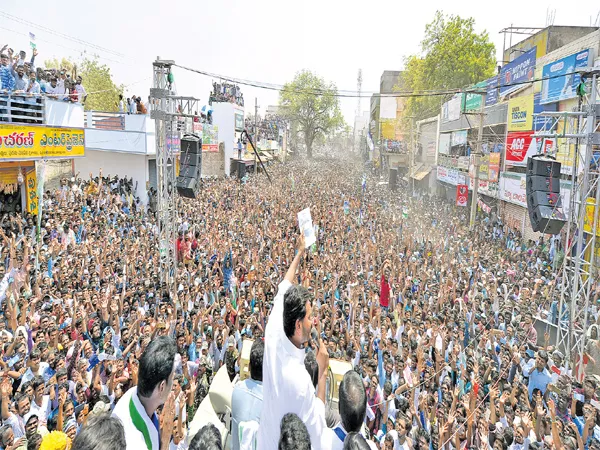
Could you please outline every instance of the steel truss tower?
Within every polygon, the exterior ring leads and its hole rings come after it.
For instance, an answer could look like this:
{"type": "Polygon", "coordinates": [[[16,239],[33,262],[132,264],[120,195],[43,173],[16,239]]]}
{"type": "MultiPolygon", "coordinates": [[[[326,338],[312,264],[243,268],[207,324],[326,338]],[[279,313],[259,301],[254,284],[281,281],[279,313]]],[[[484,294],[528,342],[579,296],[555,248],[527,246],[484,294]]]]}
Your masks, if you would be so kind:
{"type": "Polygon", "coordinates": [[[171,71],[174,61],[158,59],[153,64],[153,86],[150,91],[150,104],[151,118],[155,120],[155,129],[157,177],[158,210],[157,214],[159,233],[160,268],[161,280],[170,294],[174,295],[176,291],[175,283],[177,266],[176,245],[178,222],[177,204],[178,198],[176,186],[176,161],[179,155],[181,134],[186,131],[191,131],[191,123],[186,119],[192,119],[199,116],[199,100],[189,97],[178,97],[173,89],[173,76],[171,71]]]}
{"type": "MultiPolygon", "coordinates": [[[[573,148],[571,195],[566,227],[565,256],[562,268],[562,279],[559,286],[560,298],[558,305],[558,324],[556,340],[556,348],[565,352],[567,367],[575,368],[581,365],[586,343],[586,335],[588,328],[588,313],[594,293],[595,257],[597,236],[595,232],[584,233],[584,230],[592,231],[597,229],[599,216],[600,192],[600,172],[599,161],[593,156],[600,148],[600,105],[598,101],[600,68],[596,67],[581,72],[582,77],[587,81],[588,92],[580,97],[580,106],[578,111],[566,112],[544,112],[534,115],[545,119],[544,130],[535,134],[534,137],[553,140],[553,152],[557,152],[560,144],[565,145],[567,154],[571,155],[569,149],[573,148]]],[[[578,376],[582,376],[581,369],[578,376]]]]}

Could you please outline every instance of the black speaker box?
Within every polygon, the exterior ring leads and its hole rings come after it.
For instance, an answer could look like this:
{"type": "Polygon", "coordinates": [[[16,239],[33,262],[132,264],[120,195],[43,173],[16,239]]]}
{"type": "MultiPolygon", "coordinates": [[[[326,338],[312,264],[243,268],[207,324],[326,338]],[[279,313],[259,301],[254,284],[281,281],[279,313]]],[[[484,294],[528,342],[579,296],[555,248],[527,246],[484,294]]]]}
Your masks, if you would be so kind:
{"type": "Polygon", "coordinates": [[[561,195],[553,192],[538,191],[534,191],[529,194],[527,200],[528,205],[532,206],[528,209],[534,210],[537,206],[548,206],[552,208],[561,208],[562,206],[561,195]]]}
{"type": "Polygon", "coordinates": [[[193,165],[181,165],[180,167],[179,176],[185,178],[192,178],[194,179],[199,178],[200,174],[199,173],[199,166],[193,165]]]}
{"type": "Polygon", "coordinates": [[[197,135],[191,134],[185,134],[181,140],[181,149],[180,153],[183,155],[184,153],[195,154],[201,154],[202,150],[202,141],[197,135]]]}
{"type": "Polygon", "coordinates": [[[394,168],[390,168],[389,171],[389,189],[395,191],[397,187],[398,169],[394,168]]]}
{"type": "Polygon", "coordinates": [[[540,232],[544,234],[551,234],[555,235],[559,233],[566,221],[566,218],[564,214],[560,209],[542,205],[535,208],[530,216],[533,231],[540,232]]]}
{"type": "Polygon", "coordinates": [[[180,155],[180,166],[188,165],[189,166],[200,166],[201,164],[202,158],[202,154],[200,153],[183,153],[183,151],[180,155]]]}
{"type": "Polygon", "coordinates": [[[547,158],[528,158],[527,167],[527,173],[532,176],[553,177],[560,177],[561,163],[551,159],[547,158]]]}
{"type": "Polygon", "coordinates": [[[526,193],[531,193],[535,191],[553,192],[559,194],[560,192],[560,179],[555,177],[533,176],[526,176],[526,193]]]}
{"type": "Polygon", "coordinates": [[[179,195],[186,198],[196,198],[199,187],[199,183],[197,178],[191,178],[179,176],[176,181],[177,190],[179,195]]]}

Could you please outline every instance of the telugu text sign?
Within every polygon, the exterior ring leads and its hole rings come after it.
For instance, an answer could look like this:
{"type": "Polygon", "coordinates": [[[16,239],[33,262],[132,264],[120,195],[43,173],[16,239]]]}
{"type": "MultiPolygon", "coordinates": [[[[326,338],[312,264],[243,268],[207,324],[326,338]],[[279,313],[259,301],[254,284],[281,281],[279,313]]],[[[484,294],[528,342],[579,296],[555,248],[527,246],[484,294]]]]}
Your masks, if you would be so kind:
{"type": "Polygon", "coordinates": [[[0,160],[27,160],[80,157],[84,156],[85,141],[83,129],[30,125],[0,124],[0,160]]]}

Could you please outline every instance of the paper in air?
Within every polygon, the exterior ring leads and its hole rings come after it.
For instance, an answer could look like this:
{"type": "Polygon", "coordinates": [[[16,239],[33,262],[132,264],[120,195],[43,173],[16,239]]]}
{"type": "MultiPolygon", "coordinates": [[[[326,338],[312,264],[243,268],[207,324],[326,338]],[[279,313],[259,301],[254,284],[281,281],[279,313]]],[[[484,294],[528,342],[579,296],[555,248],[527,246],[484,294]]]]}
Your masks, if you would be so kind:
{"type": "Polygon", "coordinates": [[[311,217],[310,208],[306,208],[298,213],[298,217],[299,227],[305,238],[305,248],[308,248],[316,242],[316,237],[311,217]]]}

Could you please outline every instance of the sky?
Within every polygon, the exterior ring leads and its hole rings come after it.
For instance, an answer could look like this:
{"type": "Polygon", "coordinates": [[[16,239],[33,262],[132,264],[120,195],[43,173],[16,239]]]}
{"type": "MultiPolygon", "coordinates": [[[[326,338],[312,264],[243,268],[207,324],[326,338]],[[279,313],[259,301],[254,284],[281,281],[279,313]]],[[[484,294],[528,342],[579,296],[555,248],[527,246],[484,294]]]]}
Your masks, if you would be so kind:
{"type": "MultiPolygon", "coordinates": [[[[30,54],[29,33],[34,33],[40,59],[69,57],[77,59],[84,55],[97,55],[102,63],[109,65],[116,83],[125,85],[125,96],[135,95],[147,99],[151,85],[152,63],[158,56],[188,67],[229,77],[279,85],[291,81],[299,70],[308,69],[335,83],[338,89],[356,91],[358,68],[363,72],[362,92],[367,93],[378,91],[381,73],[385,70],[402,70],[404,58],[419,51],[426,24],[432,21],[436,11],[474,18],[477,31],[487,31],[497,50],[497,59],[501,60],[503,37],[499,30],[509,26],[546,27],[549,12],[554,14],[553,25],[573,25],[588,26],[598,20],[600,5],[596,0],[579,0],[576,7],[567,2],[524,1],[483,2],[448,0],[429,0],[409,9],[414,3],[394,0],[361,2],[353,0],[304,0],[300,2],[265,0],[105,0],[99,1],[79,0],[76,7],[58,7],[56,2],[37,0],[0,0],[0,46],[7,42],[15,51],[25,50],[30,54]]],[[[194,96],[207,105],[213,79],[177,68],[174,72],[178,95],[194,96]]],[[[255,97],[261,114],[268,105],[277,105],[278,92],[241,85],[247,112],[254,112],[255,97]]],[[[357,98],[343,98],[339,102],[346,120],[351,126],[358,106],[357,98]]],[[[369,98],[362,98],[361,110],[369,110],[369,98]]]]}

